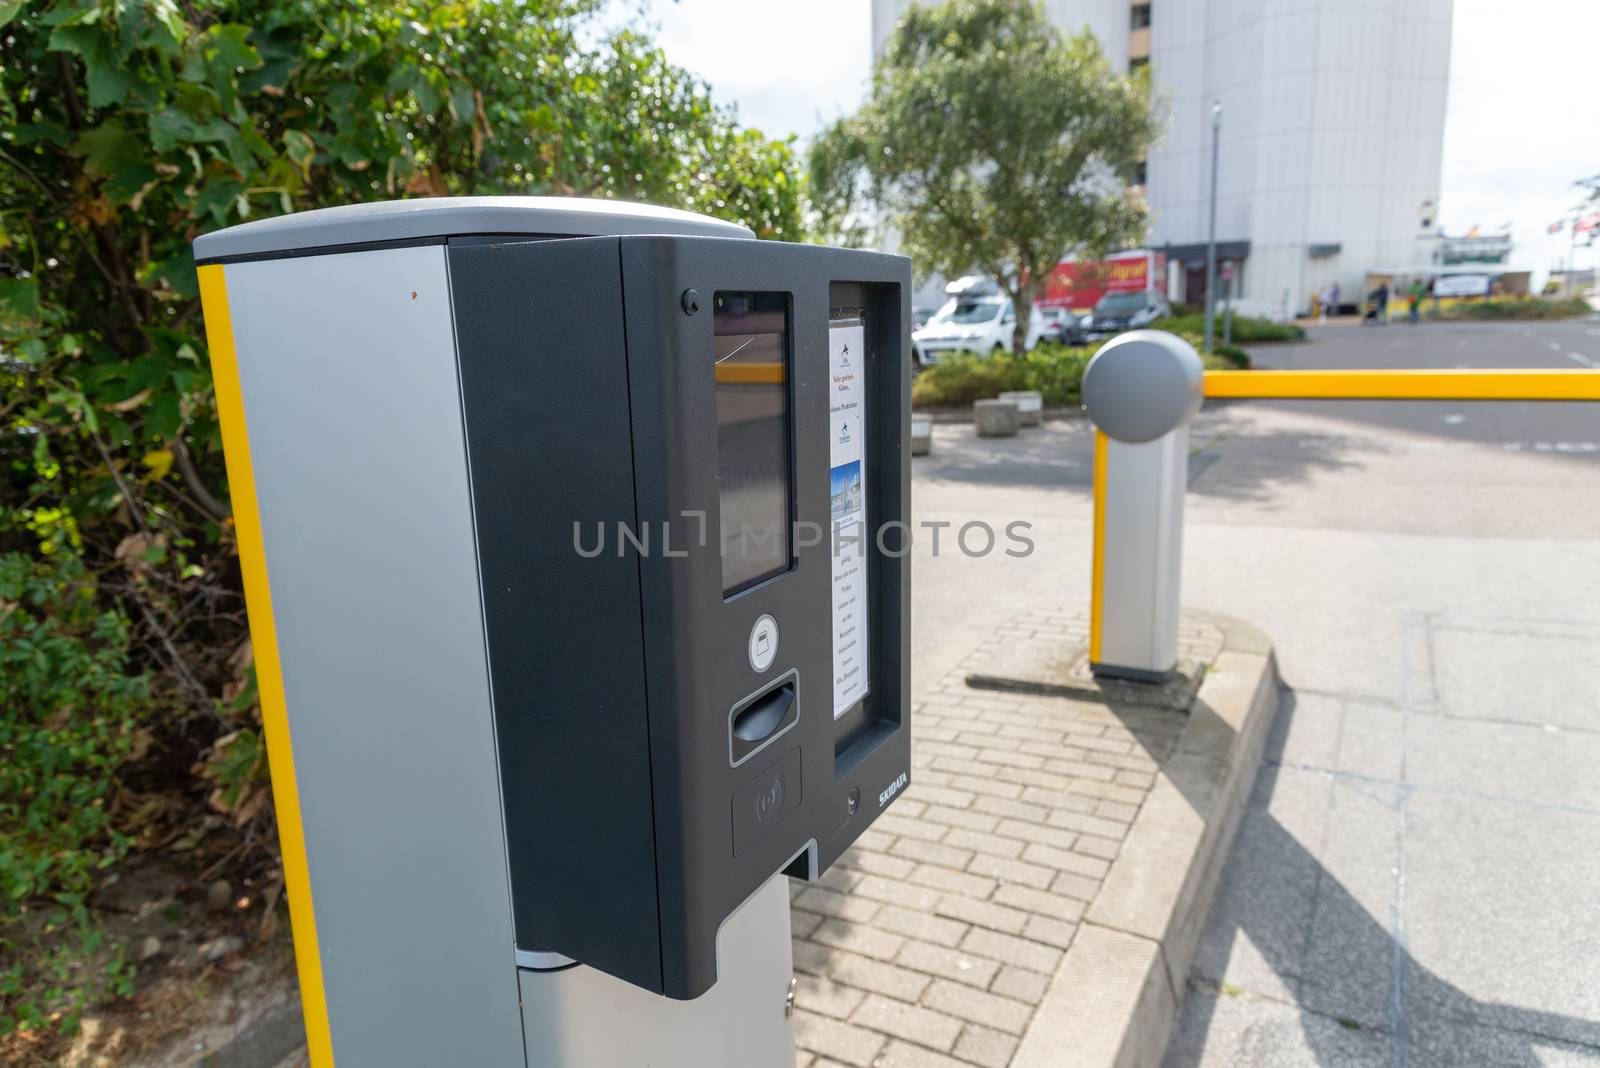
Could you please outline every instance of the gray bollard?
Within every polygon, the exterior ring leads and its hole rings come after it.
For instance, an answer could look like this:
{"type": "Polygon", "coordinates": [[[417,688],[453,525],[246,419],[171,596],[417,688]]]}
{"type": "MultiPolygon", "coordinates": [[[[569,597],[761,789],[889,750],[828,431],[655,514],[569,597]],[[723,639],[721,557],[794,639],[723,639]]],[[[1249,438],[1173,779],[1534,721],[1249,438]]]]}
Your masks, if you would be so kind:
{"type": "Polygon", "coordinates": [[[930,416],[913,416],[911,420],[910,445],[911,456],[931,454],[931,440],[933,420],[930,416]]]}
{"type": "Polygon", "coordinates": [[[999,437],[1016,436],[1019,424],[1019,416],[1017,406],[1013,401],[993,399],[975,401],[973,411],[977,435],[981,437],[999,437]]]}
{"type": "Polygon", "coordinates": [[[1122,334],[1101,348],[1085,370],[1082,388],[1084,405],[1096,426],[1094,556],[1089,666],[1096,675],[1152,682],[1164,681],[1176,665],[1184,495],[1187,481],[1188,425],[1200,407],[1203,394],[1203,362],[1190,344],[1164,331],[1144,330],[1122,334]]]}
{"type": "Polygon", "coordinates": [[[1028,391],[1008,391],[1000,393],[998,399],[1012,401],[1017,405],[1020,427],[1034,427],[1042,425],[1042,394],[1037,391],[1028,391]]]}

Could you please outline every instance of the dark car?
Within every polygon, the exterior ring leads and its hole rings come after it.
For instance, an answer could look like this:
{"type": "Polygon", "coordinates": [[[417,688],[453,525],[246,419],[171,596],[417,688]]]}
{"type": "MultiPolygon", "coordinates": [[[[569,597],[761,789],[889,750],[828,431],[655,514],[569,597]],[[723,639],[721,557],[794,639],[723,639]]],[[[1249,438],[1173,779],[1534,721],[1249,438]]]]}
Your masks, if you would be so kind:
{"type": "Polygon", "coordinates": [[[1092,341],[1112,336],[1127,330],[1142,328],[1161,318],[1170,314],[1170,306],[1164,296],[1154,291],[1108,292],[1095,304],[1093,311],[1079,322],[1085,340],[1092,341]]]}

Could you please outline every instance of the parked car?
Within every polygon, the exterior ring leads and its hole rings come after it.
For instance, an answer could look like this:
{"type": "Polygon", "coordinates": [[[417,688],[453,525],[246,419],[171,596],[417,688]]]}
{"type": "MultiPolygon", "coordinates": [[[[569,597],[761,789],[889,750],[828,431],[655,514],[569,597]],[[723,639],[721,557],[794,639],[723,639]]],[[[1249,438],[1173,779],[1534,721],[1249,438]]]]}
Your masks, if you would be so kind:
{"type": "Polygon", "coordinates": [[[1042,323],[1040,338],[1041,342],[1072,345],[1082,343],[1081,330],[1078,316],[1073,315],[1068,308],[1046,308],[1039,311],[1042,323]]]}
{"type": "Polygon", "coordinates": [[[1085,342],[1099,340],[1128,330],[1142,328],[1171,313],[1170,306],[1164,295],[1151,291],[1108,292],[1097,302],[1092,311],[1081,319],[1079,326],[1085,342]]]}
{"type": "MultiPolygon", "coordinates": [[[[913,360],[919,367],[934,364],[946,353],[962,350],[988,355],[996,351],[1010,351],[1015,323],[1014,305],[1009,298],[1000,293],[968,290],[955,295],[931,318],[926,326],[912,333],[913,360]]],[[[1038,342],[1043,330],[1043,321],[1036,308],[1031,316],[1026,348],[1032,349],[1038,342]]]]}
{"type": "Polygon", "coordinates": [[[919,329],[927,325],[930,320],[936,312],[936,309],[918,306],[912,309],[913,329],[919,329]]]}

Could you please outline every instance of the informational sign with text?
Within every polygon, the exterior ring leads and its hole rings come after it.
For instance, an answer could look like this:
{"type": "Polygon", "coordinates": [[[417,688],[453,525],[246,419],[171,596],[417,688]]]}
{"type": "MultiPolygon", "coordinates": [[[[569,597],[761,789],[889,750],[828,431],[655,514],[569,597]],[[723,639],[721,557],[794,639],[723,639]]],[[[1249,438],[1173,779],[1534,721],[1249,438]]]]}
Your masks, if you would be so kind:
{"type": "Polygon", "coordinates": [[[864,322],[859,310],[837,309],[831,318],[829,331],[830,483],[832,562],[833,710],[837,719],[865,696],[869,689],[867,551],[872,533],[867,529],[865,451],[866,430],[864,322]]]}

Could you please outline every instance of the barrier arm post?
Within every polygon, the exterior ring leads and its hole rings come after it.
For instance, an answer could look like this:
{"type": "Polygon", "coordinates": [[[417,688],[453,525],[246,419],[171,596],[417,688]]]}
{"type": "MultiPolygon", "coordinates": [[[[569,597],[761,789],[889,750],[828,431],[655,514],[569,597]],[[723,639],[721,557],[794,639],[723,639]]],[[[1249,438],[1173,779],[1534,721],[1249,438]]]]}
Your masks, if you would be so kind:
{"type": "Polygon", "coordinates": [[[1188,425],[1201,404],[1202,361],[1191,345],[1168,332],[1144,330],[1121,335],[1102,347],[1085,370],[1083,401],[1095,426],[1093,560],[1089,662],[1095,676],[1158,684],[1166,680],[1177,664],[1184,495],[1187,481],[1188,425]]]}
{"type": "Polygon", "coordinates": [[[1600,371],[1579,368],[1479,369],[1280,370],[1204,371],[1199,355],[1186,342],[1164,331],[1143,330],[1121,335],[1104,346],[1090,363],[1083,378],[1083,403],[1095,425],[1093,552],[1089,661],[1096,676],[1161,683],[1176,666],[1184,496],[1187,480],[1188,426],[1204,398],[1229,399],[1600,401],[1600,371]]]}

